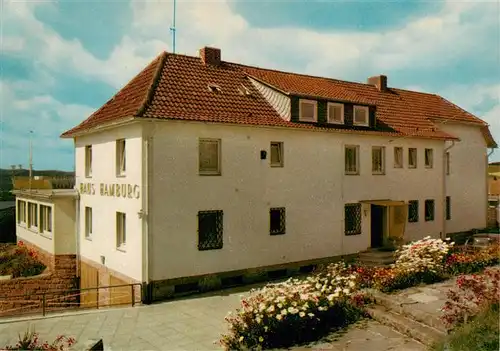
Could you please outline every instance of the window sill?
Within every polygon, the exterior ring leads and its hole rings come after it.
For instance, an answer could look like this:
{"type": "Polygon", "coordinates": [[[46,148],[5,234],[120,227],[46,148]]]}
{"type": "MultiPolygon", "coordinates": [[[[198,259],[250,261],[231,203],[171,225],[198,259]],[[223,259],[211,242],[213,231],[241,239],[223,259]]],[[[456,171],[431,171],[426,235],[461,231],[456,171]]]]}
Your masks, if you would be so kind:
{"type": "Polygon", "coordinates": [[[360,175],[360,173],[358,172],[345,172],[345,175],[349,175],[354,176],[360,175]]]}
{"type": "Polygon", "coordinates": [[[417,166],[408,166],[409,169],[417,169],[417,166]]]}
{"type": "Polygon", "coordinates": [[[126,173],[119,173],[115,175],[117,176],[115,177],[120,178],[125,178],[126,177],[126,173]]]}
{"type": "Polygon", "coordinates": [[[368,127],[369,127],[369,124],[367,123],[353,123],[353,126],[368,127]]]}
{"type": "Polygon", "coordinates": [[[85,175],[86,180],[87,179],[91,179],[92,177],[92,175],[85,175]]]}
{"type": "Polygon", "coordinates": [[[221,172],[199,172],[199,175],[202,176],[221,176],[221,172]]]}
{"type": "Polygon", "coordinates": [[[311,120],[307,119],[303,119],[299,118],[299,122],[313,123],[317,123],[318,122],[317,119],[311,120]]]}
{"type": "Polygon", "coordinates": [[[85,240],[90,241],[91,243],[92,239],[92,236],[85,236],[85,240]]]}
{"type": "Polygon", "coordinates": [[[270,164],[270,167],[275,168],[282,168],[284,167],[283,164],[270,164]]]}
{"type": "Polygon", "coordinates": [[[360,235],[363,233],[345,233],[345,236],[355,236],[360,235]]]}
{"type": "Polygon", "coordinates": [[[44,233],[46,232],[41,232],[40,235],[41,236],[47,239],[52,240],[53,236],[52,237],[52,233],[48,234],[44,233]]]}
{"type": "Polygon", "coordinates": [[[343,121],[332,121],[328,120],[327,122],[328,124],[337,125],[345,125],[345,122],[343,121]]]}
{"type": "Polygon", "coordinates": [[[394,168],[397,169],[403,169],[403,166],[401,165],[394,165],[394,168]]]}
{"type": "Polygon", "coordinates": [[[385,172],[372,172],[372,175],[385,175],[385,172]]]}
{"type": "Polygon", "coordinates": [[[124,245],[120,245],[122,246],[118,246],[116,249],[116,250],[121,252],[126,253],[126,246],[124,245]]]}
{"type": "Polygon", "coordinates": [[[433,167],[431,166],[425,166],[426,169],[433,169],[433,167]]]}

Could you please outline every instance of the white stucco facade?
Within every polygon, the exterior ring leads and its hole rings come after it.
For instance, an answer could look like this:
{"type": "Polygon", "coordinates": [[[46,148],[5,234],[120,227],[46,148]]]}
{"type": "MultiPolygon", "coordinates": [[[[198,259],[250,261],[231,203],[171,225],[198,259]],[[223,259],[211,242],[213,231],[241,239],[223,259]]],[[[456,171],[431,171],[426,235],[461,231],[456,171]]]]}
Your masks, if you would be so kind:
{"type": "Polygon", "coordinates": [[[344,204],[370,200],[419,201],[419,220],[415,223],[406,223],[405,240],[415,240],[427,236],[440,237],[444,231],[451,233],[486,226],[486,178],[482,176],[486,166],[486,145],[478,128],[460,125],[447,125],[448,131],[462,138],[451,149],[451,175],[445,175],[444,150],[452,143],[436,140],[359,135],[343,133],[174,121],[144,121],[76,138],[76,185],[80,192],[77,221],[80,255],[86,259],[105,266],[138,281],[155,281],[289,263],[355,253],[371,247],[371,205],[362,204],[362,234],[349,236],[344,235],[344,204]],[[203,251],[198,250],[198,211],[223,210],[223,249],[203,251]],[[198,170],[198,144],[200,138],[221,139],[221,176],[201,176],[198,170]],[[272,236],[269,232],[269,211],[271,207],[286,207],[286,234],[272,236]],[[346,175],[344,165],[345,145],[359,145],[360,175],[346,175]],[[260,156],[262,149],[269,154],[271,141],[284,143],[284,167],[270,167],[269,156],[264,161],[260,156]],[[372,175],[372,146],[385,146],[385,174],[372,175]],[[126,175],[116,176],[116,143],[118,139],[126,139],[126,175]],[[116,212],[126,213],[126,247],[117,249],[116,212]],[[101,192],[101,184],[130,186],[138,191],[124,196],[111,196],[101,192]],[[85,176],[85,148],[92,144],[92,177],[85,176]],[[92,207],[92,237],[85,237],[85,207],[92,207]],[[417,168],[408,168],[408,148],[418,148],[417,168]],[[403,147],[403,168],[394,168],[394,147],[403,147]],[[434,220],[425,221],[424,202],[434,200],[434,220]],[[445,221],[444,193],[451,198],[451,219],[445,221]],[[425,148],[433,149],[433,168],[425,168],[425,148]],[[464,175],[475,191],[467,191],[462,187],[464,175]],[[87,193],[94,186],[93,194],[87,193]]]}
{"type": "Polygon", "coordinates": [[[80,199],[77,217],[77,229],[79,241],[80,253],[82,259],[91,261],[98,264],[103,264],[110,269],[123,274],[137,281],[143,281],[142,262],[142,220],[138,214],[142,208],[142,129],[139,124],[135,124],[76,138],[75,143],[76,171],[76,186],[80,193],[80,199]],[[124,176],[117,176],[116,169],[116,139],[125,139],[126,169],[124,176]],[[126,242],[124,246],[117,248],[117,212],[125,214],[126,242]],[[92,175],[87,177],[85,171],[85,147],[92,145],[92,175]],[[85,207],[91,208],[92,214],[92,232],[90,236],[86,236],[85,207]],[[123,189],[126,189],[126,196],[123,196],[123,189]],[[83,183],[84,190],[80,191],[83,183]],[[120,188],[119,195],[116,187],[120,188]]]}

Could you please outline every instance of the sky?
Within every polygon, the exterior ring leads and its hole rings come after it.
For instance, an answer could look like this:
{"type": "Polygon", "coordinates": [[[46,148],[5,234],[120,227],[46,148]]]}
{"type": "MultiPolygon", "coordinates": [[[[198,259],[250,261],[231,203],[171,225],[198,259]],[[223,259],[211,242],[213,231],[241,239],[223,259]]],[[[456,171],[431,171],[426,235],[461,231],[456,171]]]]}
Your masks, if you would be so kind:
{"type": "MultiPolygon", "coordinates": [[[[223,60],[283,70],[361,82],[374,75],[386,74],[389,86],[439,94],[488,122],[495,138],[500,142],[500,0],[456,1],[378,0],[210,0],[178,0],[176,18],[176,52],[195,56],[203,45],[221,48],[223,60]]],[[[24,1],[0,0],[0,168],[9,168],[12,164],[28,166],[30,129],[32,133],[34,169],[74,169],[73,140],[59,138],[60,134],[84,120],[162,51],[172,51],[173,1],[96,0],[24,1]]],[[[491,161],[500,161],[500,150],[491,156],[491,161]]]]}

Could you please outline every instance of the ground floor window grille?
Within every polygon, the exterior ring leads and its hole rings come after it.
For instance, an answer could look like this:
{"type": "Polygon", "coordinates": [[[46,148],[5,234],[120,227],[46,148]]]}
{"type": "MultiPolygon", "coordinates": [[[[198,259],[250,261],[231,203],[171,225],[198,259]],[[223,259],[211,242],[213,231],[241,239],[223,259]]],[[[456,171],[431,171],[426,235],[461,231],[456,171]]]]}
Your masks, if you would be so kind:
{"type": "Polygon", "coordinates": [[[285,208],[271,208],[270,211],[270,234],[272,235],[276,235],[285,234],[286,228],[286,213],[285,208]]]}
{"type": "Polygon", "coordinates": [[[211,211],[202,211],[198,212],[198,250],[208,250],[221,249],[223,246],[223,210],[213,210],[211,211]]]}
{"type": "Polygon", "coordinates": [[[345,204],[345,235],[354,235],[361,234],[361,204],[345,204]]]}

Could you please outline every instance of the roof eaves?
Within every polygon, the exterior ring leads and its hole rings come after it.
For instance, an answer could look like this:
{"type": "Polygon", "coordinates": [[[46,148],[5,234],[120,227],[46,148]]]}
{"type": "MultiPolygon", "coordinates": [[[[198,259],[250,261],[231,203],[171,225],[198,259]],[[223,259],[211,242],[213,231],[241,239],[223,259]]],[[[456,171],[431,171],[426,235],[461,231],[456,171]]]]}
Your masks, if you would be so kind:
{"type": "Polygon", "coordinates": [[[60,138],[66,139],[67,138],[72,138],[87,134],[90,132],[95,132],[100,131],[119,126],[125,124],[133,122],[136,120],[135,116],[127,116],[117,120],[113,120],[108,122],[101,122],[95,125],[90,125],[88,128],[83,125],[79,125],[72,129],[62,134],[61,134],[60,138]]]}
{"type": "Polygon", "coordinates": [[[151,84],[145,97],[143,101],[137,111],[135,115],[137,117],[141,117],[151,103],[153,99],[156,89],[158,86],[165,63],[168,55],[166,51],[161,54],[160,60],[156,68],[151,84]]]}

